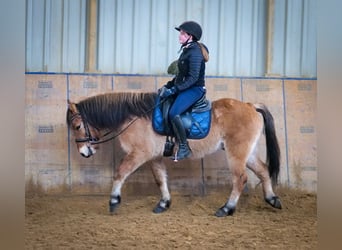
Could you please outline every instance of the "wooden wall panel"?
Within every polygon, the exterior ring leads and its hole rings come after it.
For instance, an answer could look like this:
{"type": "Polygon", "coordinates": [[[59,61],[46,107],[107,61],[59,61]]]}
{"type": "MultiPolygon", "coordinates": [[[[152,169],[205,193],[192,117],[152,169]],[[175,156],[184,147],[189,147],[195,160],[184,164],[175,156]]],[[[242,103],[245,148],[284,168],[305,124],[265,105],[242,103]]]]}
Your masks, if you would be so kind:
{"type": "Polygon", "coordinates": [[[83,99],[95,95],[113,91],[113,80],[112,76],[92,75],[68,75],[68,96],[71,101],[77,102],[83,99]]]}
{"type": "Polygon", "coordinates": [[[289,183],[291,186],[313,190],[317,190],[317,136],[316,125],[317,103],[317,86],[316,81],[285,81],[286,116],[287,126],[288,150],[289,174],[289,183]]]}
{"type": "Polygon", "coordinates": [[[115,76],[114,79],[114,90],[117,92],[151,92],[156,91],[156,82],[155,77],[141,76],[115,76]]]}
{"type": "Polygon", "coordinates": [[[156,76],[156,90],[160,88],[164,85],[169,81],[173,79],[173,76],[167,77],[162,76],[158,76],[157,78],[156,76]]]}
{"type": "MultiPolygon", "coordinates": [[[[112,183],[113,163],[114,151],[115,151],[113,142],[111,141],[100,145],[95,155],[89,158],[85,158],[80,155],[77,150],[75,139],[71,133],[70,135],[70,173],[72,181],[71,189],[75,192],[104,192],[104,191],[108,192],[112,183]]],[[[113,84],[112,83],[112,76],[90,75],[70,75],[68,80],[69,90],[68,94],[71,101],[77,102],[87,97],[112,91],[113,84]]]]}
{"type": "Polygon", "coordinates": [[[231,172],[227,163],[226,155],[225,151],[221,150],[218,150],[218,151],[210,155],[204,157],[203,160],[204,170],[203,168],[204,183],[206,188],[210,189],[222,186],[230,186],[232,183],[232,177],[231,172]]]}
{"type": "MultiPolygon", "coordinates": [[[[281,167],[279,177],[279,181],[284,184],[288,179],[288,175],[286,157],[285,127],[284,112],[283,89],[282,80],[262,79],[244,79],[242,84],[243,94],[242,98],[244,102],[259,103],[263,103],[266,105],[273,116],[277,135],[281,153],[281,167]]],[[[266,136],[262,135],[259,145],[259,154],[264,160],[266,156],[266,150],[265,137],[266,136]]],[[[249,172],[252,183],[256,184],[260,181],[255,177],[255,175],[249,172]]]]}
{"type": "MultiPolygon", "coordinates": [[[[204,171],[203,175],[206,188],[213,188],[218,186],[227,185],[231,185],[231,173],[227,164],[226,154],[222,149],[216,152],[203,158],[204,171]]],[[[240,79],[234,78],[206,78],[207,98],[212,101],[217,100],[221,98],[231,98],[241,100],[241,88],[240,79]]]]}
{"type": "MultiPolygon", "coordinates": [[[[77,102],[84,98],[101,93],[113,91],[121,92],[126,91],[146,92],[155,91],[172,78],[172,76],[147,76],[52,74],[28,74],[26,78],[26,118],[25,133],[26,137],[25,148],[25,180],[40,184],[46,189],[66,187],[75,192],[103,192],[108,193],[111,188],[113,171],[119,164],[123,156],[120,146],[116,140],[101,144],[97,152],[93,157],[86,159],[79,155],[73,136],[69,133],[65,121],[65,114],[67,107],[67,99],[77,102]]],[[[207,96],[212,101],[222,98],[227,97],[254,103],[259,102],[265,103],[273,114],[282,155],[280,179],[281,184],[315,191],[317,187],[317,173],[316,104],[317,84],[315,80],[305,80],[218,78],[206,78],[207,96]]],[[[231,185],[231,175],[227,165],[224,151],[219,151],[202,159],[192,161],[188,160],[175,163],[169,159],[165,159],[169,174],[169,183],[171,190],[191,194],[203,194],[207,188],[213,188],[223,185],[231,185]]],[[[148,162],[129,178],[123,188],[133,192],[147,192],[159,193],[148,162]]],[[[260,156],[265,158],[265,142],[263,136],[259,146],[261,149],[260,156]]],[[[248,171],[249,177],[249,184],[255,185],[259,182],[252,173],[248,171]]]]}
{"type": "Polygon", "coordinates": [[[66,76],[62,75],[28,75],[26,78],[26,98],[25,121],[25,177],[26,181],[33,181],[34,184],[39,184],[44,189],[49,189],[58,186],[68,185],[69,181],[68,176],[68,171],[67,130],[65,124],[65,115],[66,91],[67,87],[66,82],[66,76]]]}
{"type": "Polygon", "coordinates": [[[180,191],[181,189],[182,194],[194,194],[199,195],[203,193],[202,167],[201,160],[192,160],[186,159],[178,162],[174,162],[170,159],[166,159],[165,161],[168,167],[169,184],[171,191],[176,190],[180,191]]]}
{"type": "Polygon", "coordinates": [[[236,78],[206,78],[207,98],[210,100],[216,100],[222,98],[232,98],[236,99],[241,100],[241,80],[236,78]]]}

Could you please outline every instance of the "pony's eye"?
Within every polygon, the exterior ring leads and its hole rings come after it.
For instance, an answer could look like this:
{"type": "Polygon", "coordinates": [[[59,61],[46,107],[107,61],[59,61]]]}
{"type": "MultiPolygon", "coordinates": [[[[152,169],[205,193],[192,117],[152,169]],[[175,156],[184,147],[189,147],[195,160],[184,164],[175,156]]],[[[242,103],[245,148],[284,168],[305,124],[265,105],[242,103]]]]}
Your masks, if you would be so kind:
{"type": "Polygon", "coordinates": [[[81,125],[77,125],[79,126],[76,126],[76,130],[80,130],[81,129],[81,125]]]}

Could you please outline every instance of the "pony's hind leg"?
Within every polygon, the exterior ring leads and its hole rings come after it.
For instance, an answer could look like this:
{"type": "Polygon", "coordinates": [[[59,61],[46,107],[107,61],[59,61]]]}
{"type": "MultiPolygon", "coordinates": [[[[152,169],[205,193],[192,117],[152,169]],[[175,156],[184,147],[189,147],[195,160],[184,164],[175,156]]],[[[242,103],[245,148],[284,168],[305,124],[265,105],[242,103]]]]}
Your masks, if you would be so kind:
{"type": "Polygon", "coordinates": [[[247,166],[249,169],[253,171],[260,180],[262,184],[263,192],[265,201],[273,207],[280,209],[282,208],[282,206],[279,197],[275,195],[275,194],[272,187],[272,181],[269,175],[269,172],[266,164],[263,162],[257,157],[250,157],[252,158],[248,160],[247,166]]]}
{"type": "Polygon", "coordinates": [[[170,193],[168,188],[167,175],[166,167],[164,163],[163,164],[162,159],[159,159],[152,162],[152,167],[151,165],[153,175],[156,183],[160,189],[161,193],[161,198],[153,210],[154,213],[161,213],[165,211],[170,207],[171,203],[171,198],[170,193]]]}
{"type": "Polygon", "coordinates": [[[235,211],[238,201],[246,182],[247,182],[247,175],[245,167],[245,161],[236,159],[235,160],[229,159],[228,163],[232,172],[232,177],[233,187],[229,198],[227,202],[220,208],[216,211],[215,215],[218,217],[223,217],[228,215],[232,215],[235,211]]]}

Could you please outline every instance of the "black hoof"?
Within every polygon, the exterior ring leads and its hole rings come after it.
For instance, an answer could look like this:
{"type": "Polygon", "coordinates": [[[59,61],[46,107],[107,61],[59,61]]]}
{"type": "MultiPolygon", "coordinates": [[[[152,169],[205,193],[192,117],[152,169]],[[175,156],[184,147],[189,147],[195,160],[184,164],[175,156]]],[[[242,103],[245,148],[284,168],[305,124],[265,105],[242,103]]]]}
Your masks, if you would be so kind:
{"type": "Polygon", "coordinates": [[[226,206],[224,206],[220,208],[216,211],[215,216],[220,217],[230,216],[233,215],[234,211],[235,213],[235,208],[229,208],[226,206]]]}
{"type": "Polygon", "coordinates": [[[171,202],[170,200],[164,201],[165,200],[160,200],[156,206],[153,210],[154,213],[160,213],[164,212],[169,209],[171,202]]]}
{"type": "Polygon", "coordinates": [[[121,202],[121,197],[119,196],[111,196],[111,197],[109,201],[109,210],[110,214],[113,214],[114,212],[120,204],[121,202]]]}
{"type": "Polygon", "coordinates": [[[273,207],[278,209],[282,209],[282,206],[280,200],[278,196],[273,196],[273,197],[269,199],[265,198],[265,201],[273,207]]]}

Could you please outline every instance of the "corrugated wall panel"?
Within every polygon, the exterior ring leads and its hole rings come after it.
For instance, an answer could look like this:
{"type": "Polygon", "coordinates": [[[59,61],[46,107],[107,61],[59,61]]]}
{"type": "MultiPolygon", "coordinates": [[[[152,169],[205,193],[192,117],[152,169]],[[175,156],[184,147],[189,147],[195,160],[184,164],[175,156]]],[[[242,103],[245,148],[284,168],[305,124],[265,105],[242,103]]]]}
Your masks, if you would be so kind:
{"type": "Polygon", "coordinates": [[[302,1],[293,0],[289,0],[286,7],[287,13],[287,17],[285,30],[286,34],[285,41],[285,58],[289,59],[285,61],[285,74],[291,76],[295,76],[299,74],[300,68],[300,56],[302,36],[302,31],[301,14],[303,11],[302,1]]]}
{"type": "MultiPolygon", "coordinates": [[[[267,64],[267,75],[291,77],[316,77],[316,0],[172,0],[98,0],[97,37],[97,71],[104,73],[145,74],[165,74],[169,64],[180,56],[177,52],[180,46],[178,42],[178,33],[173,28],[186,20],[196,20],[203,26],[203,41],[210,49],[210,60],[207,64],[207,75],[216,76],[265,76],[267,64]],[[272,21],[271,40],[267,40],[267,21],[272,21]],[[268,19],[267,7],[273,5],[273,19],[268,19]],[[266,45],[271,45],[270,55],[266,56],[266,45]]],[[[70,72],[84,72],[87,59],[86,51],[87,19],[87,0],[64,1],[42,0],[29,0],[27,6],[27,71],[70,72]]]]}
{"type": "Polygon", "coordinates": [[[115,74],[114,67],[115,64],[113,58],[115,58],[115,50],[114,46],[109,42],[116,41],[116,13],[112,10],[115,10],[116,2],[114,1],[101,1],[99,7],[99,12],[102,13],[99,17],[99,31],[98,48],[99,56],[98,60],[99,68],[103,69],[105,67],[107,71],[111,71],[115,74]],[[112,28],[107,28],[104,32],[104,24],[112,25],[112,28]],[[103,11],[107,9],[113,11],[103,11]]]}
{"type": "Polygon", "coordinates": [[[39,71],[48,72],[84,72],[86,35],[86,0],[61,1],[47,0],[27,0],[26,49],[26,70],[33,72],[39,71]]]}
{"type": "Polygon", "coordinates": [[[281,0],[275,0],[274,27],[274,37],[272,45],[273,46],[272,53],[273,57],[271,70],[273,75],[292,77],[315,77],[317,73],[316,64],[316,59],[317,55],[316,50],[316,0],[305,0],[301,1],[295,0],[289,0],[285,1],[281,0]]]}
{"type": "Polygon", "coordinates": [[[235,59],[236,69],[233,73],[234,75],[245,76],[258,76],[263,75],[265,63],[265,24],[266,17],[265,6],[266,8],[265,1],[260,0],[258,1],[238,1],[237,12],[237,29],[233,37],[236,36],[236,46],[235,48],[236,52],[235,59]]]}
{"type": "MultiPolygon", "coordinates": [[[[115,46],[115,57],[111,59],[115,61],[115,69],[114,67],[115,72],[126,73],[131,73],[131,61],[133,48],[132,47],[132,41],[134,33],[133,26],[133,19],[132,17],[133,13],[133,9],[132,4],[134,0],[130,0],[126,1],[116,1],[117,9],[112,12],[117,15],[115,24],[116,36],[116,41],[110,41],[112,46],[115,46]]],[[[105,24],[104,33],[109,26],[105,24]]],[[[103,70],[100,68],[101,71],[109,72],[107,70],[103,70]]]]}
{"type": "Polygon", "coordinates": [[[300,76],[307,76],[311,77],[317,75],[317,67],[316,65],[317,57],[316,46],[317,48],[316,35],[317,35],[316,30],[316,16],[317,18],[316,12],[317,8],[316,1],[308,0],[304,0],[303,28],[303,39],[302,52],[301,50],[302,56],[301,69],[300,76]]]}
{"type": "Polygon", "coordinates": [[[232,34],[234,34],[236,29],[236,20],[237,16],[236,9],[236,0],[230,0],[228,1],[222,1],[220,10],[219,14],[218,31],[219,36],[218,37],[218,44],[217,51],[219,51],[220,56],[218,57],[216,56],[217,60],[216,62],[214,58],[215,53],[211,53],[211,60],[209,64],[208,63],[208,68],[213,68],[215,63],[217,63],[217,75],[234,75],[235,69],[235,51],[236,41],[232,34]]]}
{"type": "MultiPolygon", "coordinates": [[[[163,0],[119,1],[101,0],[99,3],[99,56],[98,71],[108,73],[118,73],[165,74],[169,63],[179,57],[177,52],[179,48],[177,31],[172,28],[179,25],[187,14],[187,9],[192,9],[194,5],[201,6],[201,1],[170,1],[163,0]],[[182,11],[178,11],[179,6],[185,7],[182,11]]],[[[202,12],[195,12],[200,14],[202,12]]]]}
{"type": "Polygon", "coordinates": [[[209,47],[211,59],[207,67],[207,74],[227,76],[238,75],[246,75],[259,76],[264,73],[265,47],[265,13],[266,0],[254,1],[238,1],[234,0],[226,1],[213,0],[197,1],[170,1],[162,0],[118,1],[100,0],[99,17],[99,71],[109,73],[137,73],[164,74],[170,62],[178,58],[177,52],[180,46],[178,42],[178,33],[172,28],[187,20],[197,20],[203,27],[203,42],[209,47]]]}
{"type": "Polygon", "coordinates": [[[272,47],[271,50],[271,63],[270,74],[279,76],[283,75],[284,71],[285,46],[285,39],[286,35],[285,31],[286,13],[286,1],[278,1],[276,0],[274,6],[274,12],[273,29],[272,34],[273,32],[273,40],[270,42],[272,47]]]}
{"type": "Polygon", "coordinates": [[[74,0],[72,1],[64,1],[63,26],[63,57],[62,72],[83,72],[85,67],[85,60],[86,28],[86,0],[74,0]]]}
{"type": "Polygon", "coordinates": [[[44,8],[45,10],[44,0],[28,0],[26,6],[27,10],[26,25],[26,71],[42,71],[44,63],[43,63],[44,41],[43,36],[44,38],[44,22],[45,24],[44,15],[44,8]]]}
{"type": "Polygon", "coordinates": [[[168,66],[168,62],[174,60],[174,46],[170,46],[170,41],[172,38],[168,29],[169,28],[170,18],[168,9],[164,7],[165,5],[164,1],[152,1],[152,13],[150,21],[151,21],[150,47],[150,56],[149,54],[150,62],[149,60],[150,68],[149,66],[150,71],[148,71],[152,73],[152,65],[159,65],[159,70],[155,69],[153,71],[156,74],[165,74],[166,72],[165,70],[168,66]],[[159,34],[165,33],[166,31],[166,36],[160,36],[159,34]],[[166,22],[162,22],[159,20],[164,20],[165,18],[166,22]],[[155,39],[156,36],[159,39],[155,39]]]}
{"type": "Polygon", "coordinates": [[[44,71],[61,71],[62,67],[63,49],[62,38],[63,40],[63,33],[55,31],[63,31],[63,1],[46,1],[46,11],[45,17],[46,23],[44,33],[45,31],[44,54],[44,71]]]}

